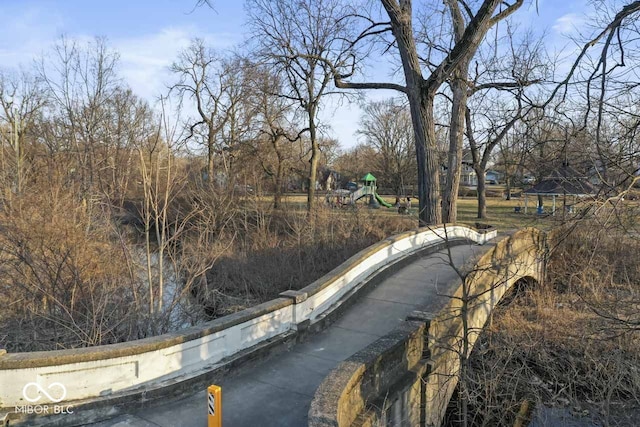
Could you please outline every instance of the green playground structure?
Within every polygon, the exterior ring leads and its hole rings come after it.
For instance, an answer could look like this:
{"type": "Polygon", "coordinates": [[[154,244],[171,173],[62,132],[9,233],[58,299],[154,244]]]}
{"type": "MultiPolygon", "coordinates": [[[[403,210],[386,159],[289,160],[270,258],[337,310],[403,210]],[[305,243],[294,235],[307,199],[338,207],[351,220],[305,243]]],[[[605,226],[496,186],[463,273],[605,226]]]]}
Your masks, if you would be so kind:
{"type": "Polygon", "coordinates": [[[376,177],[371,174],[372,173],[368,173],[359,181],[363,182],[363,186],[351,194],[351,202],[354,203],[359,199],[366,196],[374,197],[379,204],[388,208],[392,208],[394,206],[387,202],[379,195],[377,193],[376,177]]]}
{"type": "Polygon", "coordinates": [[[393,205],[387,202],[380,196],[376,193],[375,192],[375,197],[378,202],[383,206],[384,206],[388,208],[392,208],[393,206],[393,205]]]}
{"type": "Polygon", "coordinates": [[[331,204],[335,207],[332,197],[336,197],[338,205],[354,205],[356,201],[366,196],[369,196],[369,207],[377,208],[381,205],[388,208],[394,208],[394,205],[384,200],[377,192],[376,177],[369,173],[368,173],[359,180],[364,184],[361,187],[354,191],[344,189],[336,190],[327,194],[327,203],[331,204]],[[347,200],[345,204],[345,199],[347,200]]]}

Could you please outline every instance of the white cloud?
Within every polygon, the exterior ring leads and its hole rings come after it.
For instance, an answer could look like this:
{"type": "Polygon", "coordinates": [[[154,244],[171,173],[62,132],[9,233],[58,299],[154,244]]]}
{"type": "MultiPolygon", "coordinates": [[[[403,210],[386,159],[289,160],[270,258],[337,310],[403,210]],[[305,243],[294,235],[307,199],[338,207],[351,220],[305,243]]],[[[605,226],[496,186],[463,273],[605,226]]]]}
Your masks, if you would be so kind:
{"type": "MultiPolygon", "coordinates": [[[[185,26],[161,28],[154,32],[130,37],[122,37],[107,34],[107,44],[120,54],[119,74],[137,94],[151,101],[157,98],[159,94],[166,92],[165,86],[169,75],[167,68],[185,46],[195,37],[203,38],[210,46],[221,49],[228,48],[240,41],[240,34],[218,33],[206,33],[193,24],[185,26]]],[[[53,8],[41,5],[24,7],[0,4],[0,15],[11,19],[5,19],[0,27],[0,68],[18,68],[20,65],[30,69],[32,62],[47,53],[63,33],[65,37],[78,41],[82,46],[99,34],[86,34],[75,32],[65,22],[65,17],[53,8]]]]}
{"type": "Polygon", "coordinates": [[[202,38],[213,48],[229,48],[237,42],[237,36],[229,34],[204,34],[195,27],[167,27],[155,33],[131,38],[122,38],[113,40],[109,43],[120,55],[120,74],[129,85],[138,95],[151,101],[155,99],[161,94],[166,92],[166,87],[170,80],[170,73],[168,68],[177,57],[179,52],[187,46],[193,38],[198,37],[202,38]]]}
{"type": "Polygon", "coordinates": [[[580,27],[586,22],[584,16],[574,13],[568,13],[556,19],[556,20],[552,28],[555,32],[566,35],[579,31],[580,27]]]}
{"type": "Polygon", "coordinates": [[[19,12],[6,7],[0,7],[0,16],[4,17],[3,24],[0,28],[0,64],[6,68],[16,68],[20,66],[29,66],[33,60],[47,50],[64,24],[64,20],[61,15],[52,11],[34,7],[29,7],[19,12]]]}

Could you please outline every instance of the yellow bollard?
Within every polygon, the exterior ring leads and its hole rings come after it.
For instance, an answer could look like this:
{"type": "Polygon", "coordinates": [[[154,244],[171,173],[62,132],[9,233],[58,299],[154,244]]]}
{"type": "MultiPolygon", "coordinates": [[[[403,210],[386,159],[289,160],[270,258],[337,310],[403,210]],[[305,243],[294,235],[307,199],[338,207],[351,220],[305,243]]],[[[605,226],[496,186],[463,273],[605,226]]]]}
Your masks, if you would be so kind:
{"type": "Polygon", "coordinates": [[[208,418],[207,416],[208,423],[208,427],[222,427],[222,406],[221,391],[221,387],[216,385],[212,385],[207,388],[208,402],[208,418]]]}

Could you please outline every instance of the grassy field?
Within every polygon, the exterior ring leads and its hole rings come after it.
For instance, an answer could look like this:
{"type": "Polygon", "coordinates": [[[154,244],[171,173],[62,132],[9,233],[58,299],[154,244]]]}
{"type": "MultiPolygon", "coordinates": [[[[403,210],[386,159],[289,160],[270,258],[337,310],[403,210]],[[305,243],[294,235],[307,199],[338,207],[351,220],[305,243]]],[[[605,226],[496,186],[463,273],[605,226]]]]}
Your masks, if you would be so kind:
{"type": "MultiPolygon", "coordinates": [[[[458,222],[472,226],[477,222],[493,225],[504,231],[514,230],[522,227],[531,226],[545,229],[553,227],[562,221],[562,207],[559,202],[555,216],[547,215],[536,215],[535,202],[533,198],[528,201],[528,214],[516,213],[514,208],[520,206],[524,212],[524,200],[519,198],[512,198],[512,200],[506,200],[500,197],[487,197],[487,219],[477,220],[477,200],[473,197],[467,197],[458,199],[458,222]]],[[[306,194],[286,194],[283,198],[283,203],[288,209],[304,211],[306,202],[306,194]]],[[[369,209],[364,198],[356,203],[356,209],[367,209],[379,216],[398,216],[397,209],[391,208],[369,209]]],[[[417,219],[417,200],[413,199],[413,205],[409,214],[417,219]]],[[[396,196],[382,195],[383,199],[390,203],[394,203],[396,196]]],[[[345,207],[331,210],[337,216],[344,210],[353,208],[345,207]]],[[[324,202],[324,195],[318,195],[318,205],[326,206],[324,202]]],[[[546,207],[550,208],[552,200],[545,200],[546,207]]],[[[264,196],[263,201],[268,202],[271,198],[264,196]]]]}

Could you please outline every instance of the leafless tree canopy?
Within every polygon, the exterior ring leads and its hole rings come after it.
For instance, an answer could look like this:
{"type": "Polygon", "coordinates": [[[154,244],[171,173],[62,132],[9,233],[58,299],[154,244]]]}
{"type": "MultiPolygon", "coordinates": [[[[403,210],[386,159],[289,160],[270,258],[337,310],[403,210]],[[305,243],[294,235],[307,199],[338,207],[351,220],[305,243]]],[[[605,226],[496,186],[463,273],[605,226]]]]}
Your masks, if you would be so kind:
{"type": "Polygon", "coordinates": [[[250,0],[247,5],[252,31],[252,40],[256,47],[256,51],[262,61],[270,66],[274,73],[283,75],[284,90],[280,95],[296,102],[306,116],[307,125],[305,130],[309,137],[311,155],[309,162],[307,204],[309,211],[314,208],[318,164],[320,152],[319,139],[318,112],[322,107],[326,97],[332,93],[331,83],[333,78],[331,63],[339,67],[345,59],[346,52],[346,38],[349,30],[348,22],[345,18],[345,7],[340,0],[308,0],[297,2],[282,0],[273,1],[265,0],[250,0]]]}
{"type": "Polygon", "coordinates": [[[392,189],[397,196],[404,195],[406,186],[414,183],[416,174],[414,136],[411,130],[411,119],[407,106],[395,99],[389,99],[385,101],[374,101],[365,105],[358,132],[367,144],[377,153],[372,164],[374,168],[373,172],[380,181],[392,189]]]}

